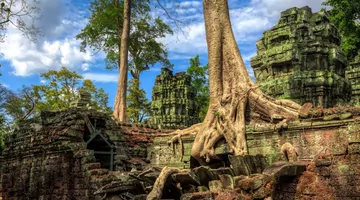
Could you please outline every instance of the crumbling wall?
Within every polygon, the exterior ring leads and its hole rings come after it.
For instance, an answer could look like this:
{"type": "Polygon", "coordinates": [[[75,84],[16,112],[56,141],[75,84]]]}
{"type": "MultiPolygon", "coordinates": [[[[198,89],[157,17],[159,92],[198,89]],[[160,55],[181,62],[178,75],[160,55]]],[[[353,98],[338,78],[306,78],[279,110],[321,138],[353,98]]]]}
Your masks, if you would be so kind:
{"type": "MultiPolygon", "coordinates": [[[[360,188],[358,184],[360,180],[360,126],[358,117],[340,120],[330,120],[326,117],[323,117],[327,120],[307,120],[294,122],[290,123],[288,129],[280,132],[275,131],[274,127],[262,127],[248,126],[246,137],[250,156],[261,154],[267,157],[267,161],[271,164],[281,161],[286,161],[286,157],[281,151],[281,146],[287,142],[293,145],[298,155],[298,160],[306,166],[306,171],[298,176],[284,177],[280,180],[278,180],[271,199],[360,199],[360,188]]],[[[182,161],[180,155],[180,147],[177,143],[173,152],[173,147],[167,145],[167,141],[172,137],[161,137],[154,139],[153,145],[148,148],[148,157],[153,166],[173,166],[183,168],[189,168],[191,160],[190,153],[194,136],[183,137],[184,155],[182,161]]],[[[217,155],[227,155],[229,151],[227,145],[224,141],[220,141],[217,145],[215,151],[217,155]]],[[[255,193],[243,187],[250,194],[255,195],[255,193]]],[[[252,184],[248,183],[249,189],[252,184]]]]}
{"type": "Polygon", "coordinates": [[[69,109],[71,110],[60,112],[42,112],[42,124],[37,124],[25,121],[21,123],[19,129],[12,134],[5,138],[5,148],[1,156],[1,190],[3,199],[10,199],[14,200],[19,199],[84,199],[84,200],[97,198],[93,193],[101,186],[117,179],[116,173],[109,172],[109,169],[103,169],[94,155],[94,151],[88,149],[83,139],[85,131],[85,122],[81,115],[82,110],[76,109],[69,109]]]}
{"type": "Polygon", "coordinates": [[[347,60],[343,51],[340,47],[340,36],[338,31],[334,24],[330,23],[328,14],[324,9],[314,14],[308,6],[301,8],[291,8],[281,13],[281,17],[275,26],[269,30],[264,32],[263,37],[256,43],[257,49],[257,55],[251,59],[251,65],[253,69],[257,83],[264,92],[274,97],[286,99],[292,99],[300,104],[311,103],[316,106],[323,107],[330,107],[340,104],[345,104],[350,100],[351,88],[347,79],[345,79],[345,69],[347,65],[347,60]]]}

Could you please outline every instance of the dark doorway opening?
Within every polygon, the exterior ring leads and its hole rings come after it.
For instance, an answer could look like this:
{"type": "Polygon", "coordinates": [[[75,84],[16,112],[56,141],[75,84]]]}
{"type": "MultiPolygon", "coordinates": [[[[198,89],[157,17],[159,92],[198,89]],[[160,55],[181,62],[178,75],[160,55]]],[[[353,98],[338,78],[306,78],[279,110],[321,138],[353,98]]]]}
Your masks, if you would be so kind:
{"type": "Polygon", "coordinates": [[[96,159],[96,162],[98,162],[101,164],[101,168],[105,168],[110,170],[111,172],[114,168],[114,157],[115,151],[114,146],[102,133],[105,129],[106,124],[105,120],[93,118],[89,118],[86,116],[84,116],[85,122],[85,131],[83,139],[87,144],[87,149],[93,150],[94,151],[94,155],[96,159]]]}

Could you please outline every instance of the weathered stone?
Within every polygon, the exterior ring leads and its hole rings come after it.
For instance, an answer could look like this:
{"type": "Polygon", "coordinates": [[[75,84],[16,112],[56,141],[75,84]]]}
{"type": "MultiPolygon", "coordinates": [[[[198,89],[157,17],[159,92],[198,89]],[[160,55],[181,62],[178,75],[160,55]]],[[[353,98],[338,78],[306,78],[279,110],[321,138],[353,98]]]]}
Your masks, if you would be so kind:
{"type": "Polygon", "coordinates": [[[219,175],[219,178],[221,182],[224,189],[226,189],[230,190],[234,189],[234,181],[232,176],[228,174],[221,174],[223,175],[219,175]]]}
{"type": "Polygon", "coordinates": [[[313,106],[311,103],[305,103],[301,108],[299,111],[299,117],[303,118],[307,118],[309,115],[309,113],[311,109],[313,106]]]}
{"type": "Polygon", "coordinates": [[[340,103],[348,103],[351,93],[351,87],[349,82],[345,77],[345,70],[347,62],[347,58],[340,47],[340,35],[336,27],[330,22],[328,14],[324,9],[314,14],[308,6],[301,8],[291,8],[281,13],[281,17],[275,26],[269,30],[264,32],[262,39],[257,42],[257,56],[251,58],[251,65],[254,71],[257,83],[264,92],[272,96],[284,99],[291,99],[301,104],[309,102],[315,106],[326,107],[330,107],[340,103]]]}
{"type": "Polygon", "coordinates": [[[224,190],[222,183],[220,180],[211,180],[213,181],[209,181],[209,190],[212,192],[219,192],[223,190],[224,190]]]}
{"type": "Polygon", "coordinates": [[[262,155],[259,154],[255,156],[251,155],[239,156],[235,156],[229,155],[229,160],[233,168],[236,175],[249,175],[255,173],[260,173],[268,166],[267,159],[267,158],[262,155]]]}
{"type": "Polygon", "coordinates": [[[219,178],[219,175],[226,174],[234,176],[234,173],[232,169],[228,168],[211,169],[210,167],[205,166],[201,166],[199,167],[198,167],[193,170],[199,179],[201,185],[208,185],[209,181],[216,180],[220,179],[219,178]]]}
{"type": "Polygon", "coordinates": [[[305,171],[306,167],[304,164],[299,163],[281,162],[277,162],[266,168],[263,173],[268,175],[275,176],[277,179],[281,177],[282,176],[295,176],[299,175],[303,172],[305,171]]]}
{"type": "Polygon", "coordinates": [[[177,173],[173,175],[172,176],[172,177],[176,183],[177,182],[184,184],[187,184],[196,185],[196,186],[200,185],[200,180],[198,176],[195,173],[191,172],[185,172],[183,173],[177,173]]]}
{"type": "Polygon", "coordinates": [[[203,192],[201,193],[187,193],[182,195],[180,199],[181,200],[201,200],[199,199],[204,200],[214,200],[214,196],[215,197],[213,193],[209,192],[203,192]]]}
{"type": "Polygon", "coordinates": [[[315,159],[315,164],[317,167],[324,166],[330,166],[331,164],[331,160],[325,159],[317,159],[316,161],[315,159]]]}
{"type": "Polygon", "coordinates": [[[162,68],[161,75],[156,76],[155,84],[153,88],[153,93],[151,107],[151,112],[150,117],[147,122],[150,127],[155,128],[168,128],[172,129],[189,127],[189,126],[199,122],[198,114],[199,110],[198,105],[196,105],[195,98],[196,92],[190,84],[191,82],[191,77],[183,72],[173,75],[171,70],[166,68],[162,68]]]}
{"type": "Polygon", "coordinates": [[[351,100],[351,104],[355,106],[360,106],[360,80],[360,50],[358,54],[352,61],[351,60],[346,70],[345,76],[349,81],[351,85],[352,91],[351,100]]]}
{"type": "Polygon", "coordinates": [[[203,186],[198,186],[197,189],[198,192],[205,192],[209,190],[207,187],[203,186]]]}

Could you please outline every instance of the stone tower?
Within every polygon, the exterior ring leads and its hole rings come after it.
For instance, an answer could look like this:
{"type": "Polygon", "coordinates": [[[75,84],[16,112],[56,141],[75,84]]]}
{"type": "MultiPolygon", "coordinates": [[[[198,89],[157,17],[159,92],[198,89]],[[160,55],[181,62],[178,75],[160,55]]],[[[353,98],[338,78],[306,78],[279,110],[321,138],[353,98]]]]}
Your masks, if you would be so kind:
{"type": "Polygon", "coordinates": [[[356,56],[352,62],[350,62],[348,67],[346,70],[346,77],[349,81],[351,85],[352,89],[351,104],[356,106],[360,106],[360,50],[357,56],[356,56]]]}
{"type": "Polygon", "coordinates": [[[351,87],[349,83],[345,78],[345,70],[347,63],[346,57],[340,46],[340,36],[336,27],[330,22],[328,14],[324,9],[314,14],[308,6],[301,8],[291,8],[281,13],[281,17],[277,24],[269,30],[264,32],[262,38],[256,43],[257,49],[257,55],[251,59],[251,65],[254,70],[256,80],[261,89],[266,93],[274,97],[280,98],[291,99],[300,104],[309,102],[318,107],[329,107],[348,102],[351,95],[351,87]]]}
{"type": "Polygon", "coordinates": [[[152,91],[151,115],[148,121],[149,126],[153,128],[163,128],[170,129],[183,128],[188,127],[194,124],[200,122],[198,117],[199,113],[198,108],[195,101],[195,96],[196,94],[194,90],[191,86],[191,77],[184,72],[180,72],[173,75],[172,71],[166,68],[162,68],[161,74],[156,77],[155,84],[152,91]]]}

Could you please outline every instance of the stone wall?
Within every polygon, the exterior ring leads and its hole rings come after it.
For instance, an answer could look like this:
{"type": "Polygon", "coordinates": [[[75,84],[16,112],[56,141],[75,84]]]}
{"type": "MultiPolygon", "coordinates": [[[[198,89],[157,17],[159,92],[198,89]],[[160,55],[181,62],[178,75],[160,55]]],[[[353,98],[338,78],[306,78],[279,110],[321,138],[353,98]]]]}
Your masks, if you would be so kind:
{"type": "Polygon", "coordinates": [[[191,77],[184,72],[180,72],[173,75],[171,70],[166,68],[162,68],[161,74],[156,77],[155,85],[154,85],[152,93],[151,114],[150,118],[148,120],[148,124],[153,128],[165,128],[172,129],[183,128],[191,126],[191,125],[199,122],[198,113],[198,106],[196,105],[195,98],[196,93],[190,84],[191,82],[191,77]]]}
{"type": "Polygon", "coordinates": [[[83,116],[106,118],[105,114],[95,112],[76,109],[69,109],[71,110],[60,112],[42,112],[41,120],[41,124],[32,123],[31,121],[25,121],[21,122],[19,130],[5,138],[5,148],[1,156],[1,190],[3,199],[43,199],[84,199],[84,200],[97,198],[93,193],[101,186],[114,180],[118,180],[117,172],[110,172],[101,165],[103,165],[94,154],[94,150],[87,149],[87,145],[84,140],[84,136],[86,132],[86,121],[83,116]]]}
{"type": "MultiPolygon", "coordinates": [[[[307,161],[311,161],[317,153],[323,150],[330,149],[333,155],[343,155],[348,151],[355,153],[359,153],[360,143],[360,125],[358,125],[360,118],[355,119],[339,120],[330,121],[296,122],[290,124],[288,130],[280,132],[273,131],[273,127],[268,128],[267,130],[254,128],[247,126],[247,131],[246,136],[249,154],[254,155],[261,154],[267,156],[270,164],[277,161],[284,161],[284,157],[280,150],[282,145],[287,142],[291,143],[297,151],[300,160],[307,161]]],[[[193,136],[187,136],[183,137],[184,153],[183,161],[180,161],[180,147],[177,143],[174,152],[172,147],[167,144],[171,136],[154,138],[152,145],[148,149],[148,157],[152,165],[159,166],[176,166],[184,168],[189,168],[190,156],[190,152],[194,138],[193,136]]],[[[224,141],[219,141],[215,150],[217,154],[227,154],[228,148],[224,141]]]]}
{"type": "Polygon", "coordinates": [[[352,90],[351,103],[351,104],[356,106],[360,106],[360,51],[359,54],[353,61],[349,63],[349,65],[346,70],[346,77],[349,81],[351,85],[352,90]]]}
{"type": "MultiPolygon", "coordinates": [[[[250,155],[254,155],[261,154],[266,156],[269,164],[273,164],[277,162],[286,161],[285,155],[281,152],[281,146],[286,142],[291,143],[297,151],[300,162],[306,164],[306,171],[298,176],[288,177],[286,176],[277,182],[272,199],[334,199],[360,199],[360,188],[358,184],[360,180],[360,117],[355,117],[351,119],[337,120],[307,120],[300,122],[299,121],[291,123],[286,131],[278,132],[270,127],[266,129],[258,127],[247,127],[247,132],[246,137],[250,155]]],[[[183,137],[184,155],[182,161],[180,155],[180,146],[176,144],[174,152],[172,147],[167,145],[167,141],[172,137],[160,137],[153,140],[153,145],[148,148],[148,157],[153,166],[171,166],[183,168],[189,168],[190,162],[190,151],[194,137],[183,137]]],[[[225,155],[229,152],[227,144],[220,140],[215,150],[217,155],[225,155]]]]}
{"type": "Polygon", "coordinates": [[[351,94],[351,88],[349,83],[345,78],[345,69],[347,64],[347,60],[344,53],[340,47],[340,36],[336,27],[331,23],[327,12],[323,10],[314,14],[308,6],[302,8],[291,8],[281,13],[281,17],[275,26],[263,33],[263,37],[256,43],[257,49],[257,55],[251,59],[251,65],[254,70],[256,80],[261,89],[266,93],[274,97],[294,100],[300,104],[311,103],[316,106],[323,107],[330,107],[348,102],[351,94]]]}

